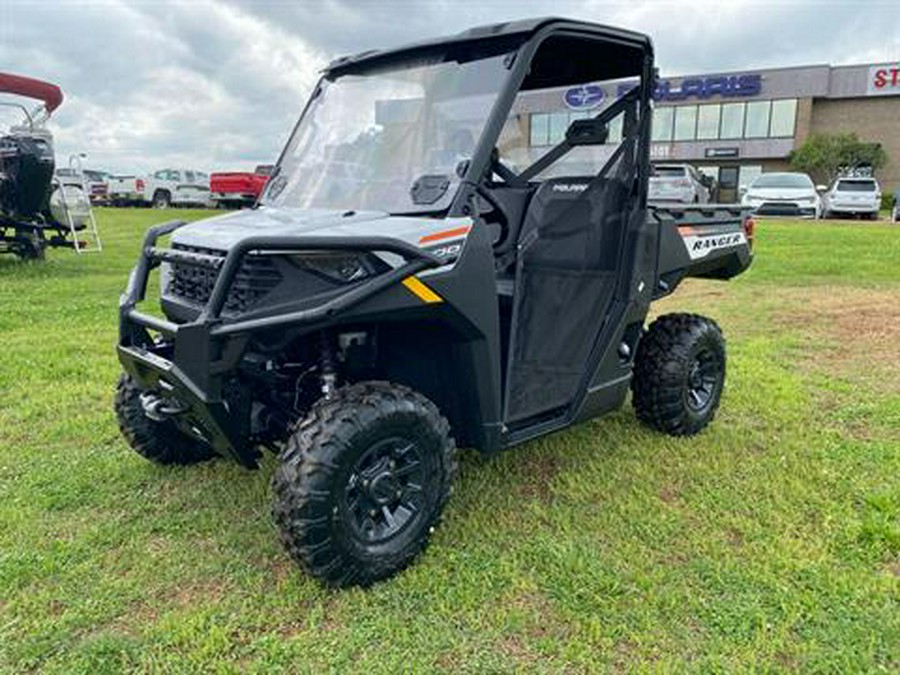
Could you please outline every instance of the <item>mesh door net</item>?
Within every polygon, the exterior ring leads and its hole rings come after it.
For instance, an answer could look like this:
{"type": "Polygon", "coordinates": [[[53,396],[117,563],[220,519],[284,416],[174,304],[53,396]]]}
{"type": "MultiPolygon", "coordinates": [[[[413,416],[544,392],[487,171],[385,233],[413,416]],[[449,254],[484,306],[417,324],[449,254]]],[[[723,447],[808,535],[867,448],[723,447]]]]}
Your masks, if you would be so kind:
{"type": "Polygon", "coordinates": [[[634,204],[631,196],[634,176],[636,138],[626,138],[596,177],[590,178],[557,178],[544,181],[534,195],[521,232],[517,269],[512,341],[510,347],[505,419],[509,424],[571,404],[576,394],[596,339],[605,319],[614,289],[621,241],[634,204]]]}

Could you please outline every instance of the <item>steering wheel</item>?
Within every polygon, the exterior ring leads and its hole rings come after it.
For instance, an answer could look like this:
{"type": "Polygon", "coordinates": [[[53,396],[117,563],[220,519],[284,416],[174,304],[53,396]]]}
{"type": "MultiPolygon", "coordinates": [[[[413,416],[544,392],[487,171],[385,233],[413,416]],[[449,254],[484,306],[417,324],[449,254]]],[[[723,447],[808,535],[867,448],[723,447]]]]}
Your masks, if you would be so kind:
{"type": "Polygon", "coordinates": [[[509,216],[502,205],[485,185],[479,184],[475,189],[477,197],[476,202],[478,198],[482,199],[489,205],[491,209],[490,213],[494,215],[490,222],[496,223],[500,229],[500,234],[492,243],[495,248],[506,241],[511,229],[509,216]]]}

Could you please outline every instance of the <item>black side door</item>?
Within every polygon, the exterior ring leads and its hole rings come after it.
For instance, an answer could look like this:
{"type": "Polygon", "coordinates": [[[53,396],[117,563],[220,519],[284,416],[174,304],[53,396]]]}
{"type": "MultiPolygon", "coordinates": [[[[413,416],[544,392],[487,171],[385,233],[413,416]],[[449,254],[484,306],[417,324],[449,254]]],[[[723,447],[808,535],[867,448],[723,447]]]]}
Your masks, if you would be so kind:
{"type": "Polygon", "coordinates": [[[543,181],[530,202],[519,238],[511,335],[508,359],[504,420],[512,429],[530,419],[564,411],[586,388],[597,339],[608,317],[616,285],[627,226],[639,207],[636,185],[638,133],[632,109],[626,117],[624,137],[617,146],[608,144],[602,168],[593,176],[557,176],[543,181]]]}

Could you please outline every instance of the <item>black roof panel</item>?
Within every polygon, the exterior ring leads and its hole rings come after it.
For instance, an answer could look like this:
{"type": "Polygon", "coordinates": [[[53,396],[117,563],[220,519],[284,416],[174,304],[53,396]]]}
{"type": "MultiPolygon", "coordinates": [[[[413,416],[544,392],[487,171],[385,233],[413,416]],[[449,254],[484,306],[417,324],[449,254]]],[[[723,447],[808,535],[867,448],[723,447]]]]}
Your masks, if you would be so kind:
{"type": "Polygon", "coordinates": [[[339,58],[331,62],[325,69],[326,75],[339,75],[343,70],[351,71],[360,66],[366,66],[389,61],[395,58],[412,56],[419,52],[425,52],[440,46],[457,46],[467,43],[488,43],[496,40],[523,41],[541,29],[554,24],[560,29],[572,30],[601,38],[611,38],[619,41],[630,42],[652,51],[651,39],[645,34],[595,23],[555,17],[541,17],[486,25],[474,27],[454,35],[417,42],[386,50],[370,50],[354,55],[339,58]]]}

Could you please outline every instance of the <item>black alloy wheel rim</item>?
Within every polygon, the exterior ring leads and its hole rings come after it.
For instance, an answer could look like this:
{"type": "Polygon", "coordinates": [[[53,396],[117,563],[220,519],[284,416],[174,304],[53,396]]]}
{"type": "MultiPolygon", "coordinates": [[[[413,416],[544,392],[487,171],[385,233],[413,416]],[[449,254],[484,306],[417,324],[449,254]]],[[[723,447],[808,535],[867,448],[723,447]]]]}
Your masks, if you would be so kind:
{"type": "Polygon", "coordinates": [[[689,407],[694,412],[701,413],[708,409],[714,399],[719,383],[720,368],[718,356],[711,349],[702,349],[696,353],[690,364],[687,381],[686,400],[689,407]]]}
{"type": "Polygon", "coordinates": [[[405,529],[414,521],[425,505],[423,488],[424,468],[420,449],[417,443],[404,438],[392,437],[378,442],[361,455],[353,467],[344,489],[344,505],[349,522],[356,537],[367,544],[379,544],[393,538],[405,529]]]}

